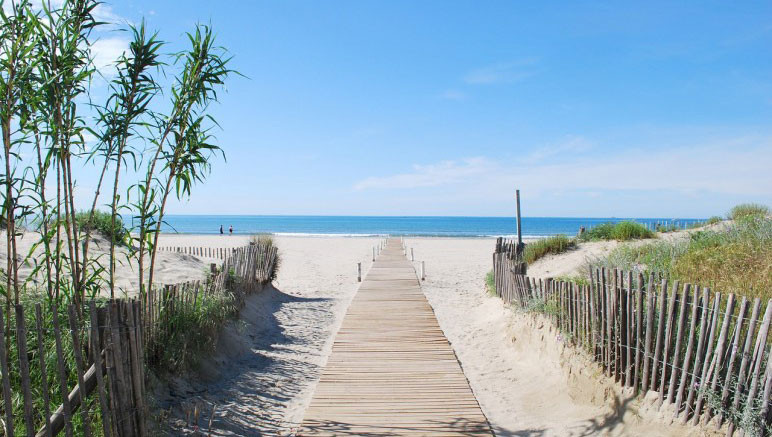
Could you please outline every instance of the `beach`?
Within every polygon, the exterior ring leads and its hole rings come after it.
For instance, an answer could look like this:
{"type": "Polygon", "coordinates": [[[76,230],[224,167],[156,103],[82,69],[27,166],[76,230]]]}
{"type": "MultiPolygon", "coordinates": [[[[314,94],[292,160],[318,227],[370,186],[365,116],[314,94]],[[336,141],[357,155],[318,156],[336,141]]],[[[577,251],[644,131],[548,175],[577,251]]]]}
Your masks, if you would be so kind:
{"type": "MultiPolygon", "coordinates": [[[[584,435],[601,431],[608,435],[704,435],[703,429],[676,426],[646,400],[634,399],[608,379],[585,354],[565,344],[544,318],[516,313],[485,291],[484,276],[490,270],[495,238],[407,238],[407,258],[413,248],[416,269],[422,260],[426,267],[426,281],[421,285],[486,417],[498,436],[537,432],[543,435],[584,435]]],[[[281,258],[279,275],[272,285],[249,297],[240,319],[231,323],[221,334],[216,353],[204,357],[196,373],[174,378],[167,389],[156,392],[158,405],[168,412],[170,432],[185,431],[185,413],[196,406],[201,412],[201,422],[207,423],[213,410],[212,435],[241,435],[256,426],[265,432],[292,435],[300,424],[351,299],[357,291],[356,266],[360,261],[365,275],[371,263],[372,249],[380,240],[376,238],[274,236],[281,258]]],[[[247,242],[246,236],[163,235],[162,243],[173,246],[234,247],[247,242]]]]}

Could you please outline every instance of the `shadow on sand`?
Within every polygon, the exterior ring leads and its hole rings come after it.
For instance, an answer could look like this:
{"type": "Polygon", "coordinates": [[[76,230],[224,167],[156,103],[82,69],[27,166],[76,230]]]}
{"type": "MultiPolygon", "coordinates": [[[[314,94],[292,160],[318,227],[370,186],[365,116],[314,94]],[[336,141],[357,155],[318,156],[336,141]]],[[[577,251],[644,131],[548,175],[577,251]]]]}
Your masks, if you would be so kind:
{"type": "Polygon", "coordinates": [[[282,423],[286,407],[303,391],[313,389],[313,382],[318,379],[322,369],[319,363],[322,350],[329,338],[327,326],[333,319],[332,308],[334,300],[326,298],[304,298],[285,293],[271,285],[248,297],[238,319],[229,323],[220,335],[217,349],[209,356],[204,356],[195,371],[172,379],[168,385],[168,391],[159,397],[158,407],[169,412],[161,431],[168,435],[190,434],[256,436],[289,433],[291,425],[282,423]]]}

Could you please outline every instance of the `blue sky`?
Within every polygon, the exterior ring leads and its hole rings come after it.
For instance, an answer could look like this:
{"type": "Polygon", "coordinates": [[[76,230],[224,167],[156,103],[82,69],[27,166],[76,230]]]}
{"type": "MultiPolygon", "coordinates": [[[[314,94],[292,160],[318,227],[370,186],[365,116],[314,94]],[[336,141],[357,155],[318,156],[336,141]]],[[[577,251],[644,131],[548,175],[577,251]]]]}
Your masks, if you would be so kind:
{"type": "MultiPolygon", "coordinates": [[[[143,17],[175,51],[196,22],[212,23],[220,41],[234,56],[232,66],[248,78],[233,77],[213,112],[223,128],[216,135],[228,158],[217,162],[207,182],[195,188],[192,199],[170,206],[172,213],[415,215],[512,215],[514,188],[522,189],[524,213],[530,216],[626,216],[699,217],[725,213],[735,203],[750,201],[772,204],[772,2],[642,2],[638,3],[473,1],[222,2],[192,1],[115,1],[101,11],[114,19],[137,23],[143,17]]],[[[103,34],[97,54],[107,59],[122,47],[124,34],[103,34]]]]}

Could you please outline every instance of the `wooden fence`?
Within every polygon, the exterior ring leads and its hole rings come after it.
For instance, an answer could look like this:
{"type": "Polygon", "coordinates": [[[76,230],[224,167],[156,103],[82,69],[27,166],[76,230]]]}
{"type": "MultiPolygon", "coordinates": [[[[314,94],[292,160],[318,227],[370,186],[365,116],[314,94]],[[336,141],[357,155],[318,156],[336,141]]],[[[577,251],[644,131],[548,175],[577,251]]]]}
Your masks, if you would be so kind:
{"type": "Polygon", "coordinates": [[[583,283],[537,279],[519,274],[506,254],[498,253],[494,255],[494,272],[497,295],[514,306],[547,314],[570,342],[586,349],[603,368],[607,375],[637,392],[658,391],[660,404],[671,405],[681,423],[713,420],[718,427],[727,422],[727,435],[732,435],[738,425],[754,434],[764,434],[770,425],[770,394],[772,390],[772,365],[768,336],[772,314],[771,299],[762,310],[761,299],[738,298],[732,294],[724,296],[709,289],[656,277],[597,268],[583,283]]]}
{"type": "Polygon", "coordinates": [[[217,259],[226,259],[227,256],[235,252],[238,248],[218,247],[209,247],[187,246],[159,246],[157,250],[167,252],[174,252],[196,256],[201,257],[217,259]]]}
{"type": "Polygon", "coordinates": [[[66,435],[143,436],[148,434],[146,429],[145,374],[150,348],[158,345],[156,340],[177,327],[169,323],[175,312],[187,305],[194,304],[210,293],[230,293],[237,309],[242,308],[246,294],[259,290],[273,277],[277,262],[277,250],[272,245],[256,244],[233,250],[207,280],[155,288],[142,299],[127,299],[92,302],[82,308],[71,304],[60,310],[54,302],[36,303],[32,315],[30,306],[16,305],[12,314],[5,314],[0,308],[0,371],[2,375],[2,428],[4,435],[53,436],[64,430],[66,435]]]}
{"type": "Polygon", "coordinates": [[[63,312],[53,302],[50,307],[43,308],[40,303],[34,305],[34,317],[21,305],[16,305],[14,314],[8,315],[0,311],[0,363],[2,371],[2,385],[5,435],[52,436],[64,430],[67,435],[146,435],[144,427],[145,408],[144,395],[142,327],[139,303],[135,300],[111,300],[98,306],[92,301],[85,309],[68,304],[63,312]],[[13,387],[20,387],[20,412],[8,407],[14,405],[13,387]],[[11,355],[18,361],[18,373],[10,373],[11,355]],[[10,317],[13,328],[5,332],[5,317],[10,317]],[[33,397],[33,393],[40,393],[42,399],[33,397]],[[74,388],[70,389],[72,379],[76,380],[74,388]],[[99,409],[101,414],[97,414],[91,409],[99,409]],[[31,326],[27,326],[28,321],[35,321],[31,326]],[[7,345],[16,345],[12,351],[7,345]]]}

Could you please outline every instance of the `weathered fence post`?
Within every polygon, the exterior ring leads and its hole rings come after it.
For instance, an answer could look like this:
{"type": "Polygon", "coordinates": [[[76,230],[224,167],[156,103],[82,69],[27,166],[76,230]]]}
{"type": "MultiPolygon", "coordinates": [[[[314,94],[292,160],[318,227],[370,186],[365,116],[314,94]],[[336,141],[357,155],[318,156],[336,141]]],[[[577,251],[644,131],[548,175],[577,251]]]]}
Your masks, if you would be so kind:
{"type": "Polygon", "coordinates": [[[362,273],[361,262],[358,262],[357,265],[357,281],[360,282],[362,281],[362,273]]]}
{"type": "Polygon", "coordinates": [[[421,281],[424,281],[425,279],[425,261],[421,261],[421,281]]]}

